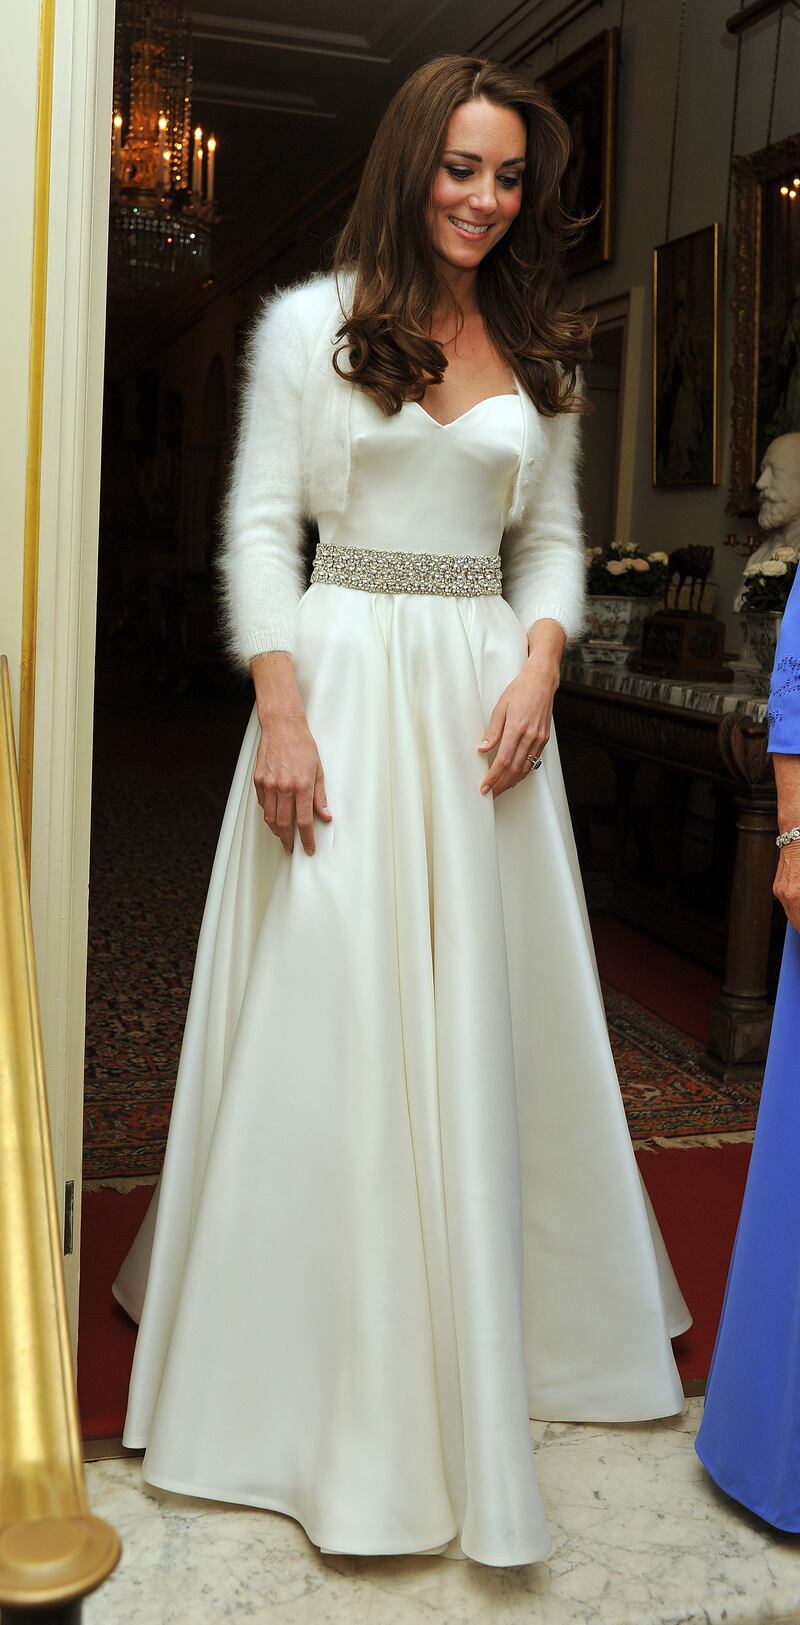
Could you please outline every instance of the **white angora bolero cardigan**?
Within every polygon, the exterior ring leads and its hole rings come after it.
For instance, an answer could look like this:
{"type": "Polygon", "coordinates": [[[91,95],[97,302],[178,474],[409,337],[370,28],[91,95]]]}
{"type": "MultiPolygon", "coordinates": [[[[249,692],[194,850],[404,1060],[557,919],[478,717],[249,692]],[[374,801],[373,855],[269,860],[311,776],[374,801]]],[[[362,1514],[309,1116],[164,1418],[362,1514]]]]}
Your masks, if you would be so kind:
{"type": "MultiPolygon", "coordinates": [[[[304,522],[322,512],[344,512],[348,504],[351,474],[349,409],[355,387],[335,374],[331,360],[342,316],[333,275],[317,275],[271,296],[264,304],[250,338],[244,394],[233,466],[226,502],[220,562],[229,645],[236,662],[246,665],[259,652],[294,649],[296,608],[304,590],[304,522]]],[[[502,547],[504,594],[526,628],[542,617],[554,618],[572,638],[582,626],[585,567],[577,488],[579,420],[573,413],[544,418],[518,384],[525,419],[522,452],[502,547]]]]}

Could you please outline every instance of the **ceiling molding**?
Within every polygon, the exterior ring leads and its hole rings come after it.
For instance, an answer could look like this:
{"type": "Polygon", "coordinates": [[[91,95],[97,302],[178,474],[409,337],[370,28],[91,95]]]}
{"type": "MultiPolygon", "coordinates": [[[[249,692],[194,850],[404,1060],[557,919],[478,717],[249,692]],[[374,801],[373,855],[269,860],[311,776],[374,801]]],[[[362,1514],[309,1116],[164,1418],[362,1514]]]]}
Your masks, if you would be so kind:
{"type": "Polygon", "coordinates": [[[193,83],[193,95],[205,106],[229,106],[276,112],[283,115],[308,117],[334,121],[338,117],[335,112],[323,110],[315,102],[313,97],[267,89],[247,88],[237,84],[229,85],[195,79],[193,83]]]}
{"type": "Polygon", "coordinates": [[[282,51],[387,65],[391,58],[371,52],[371,42],[365,36],[237,18],[232,19],[212,14],[193,12],[191,16],[192,35],[194,40],[243,45],[249,50],[282,51]]]}

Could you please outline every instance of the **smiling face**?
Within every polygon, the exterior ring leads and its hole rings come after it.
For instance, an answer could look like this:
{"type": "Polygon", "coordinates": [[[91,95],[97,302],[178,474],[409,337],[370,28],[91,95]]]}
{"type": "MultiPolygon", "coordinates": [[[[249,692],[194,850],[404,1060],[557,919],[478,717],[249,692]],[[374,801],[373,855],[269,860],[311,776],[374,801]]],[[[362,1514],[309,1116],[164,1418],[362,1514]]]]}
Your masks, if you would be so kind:
{"type": "Polygon", "coordinates": [[[449,267],[460,272],[475,270],[508,229],[520,210],[522,200],[522,175],[526,151],[526,124],[515,110],[479,99],[461,104],[448,121],[444,147],[431,193],[427,217],[434,250],[449,267]]]}

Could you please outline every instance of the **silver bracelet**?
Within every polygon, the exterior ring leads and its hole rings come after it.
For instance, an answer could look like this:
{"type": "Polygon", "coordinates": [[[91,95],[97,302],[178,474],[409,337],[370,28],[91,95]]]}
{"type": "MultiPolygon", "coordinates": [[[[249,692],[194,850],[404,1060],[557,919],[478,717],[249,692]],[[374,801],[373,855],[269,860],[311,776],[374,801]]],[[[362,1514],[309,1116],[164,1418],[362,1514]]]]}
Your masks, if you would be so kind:
{"type": "Polygon", "coordinates": [[[777,836],[775,844],[778,848],[782,848],[794,842],[800,841],[800,825],[795,827],[777,836]]]}

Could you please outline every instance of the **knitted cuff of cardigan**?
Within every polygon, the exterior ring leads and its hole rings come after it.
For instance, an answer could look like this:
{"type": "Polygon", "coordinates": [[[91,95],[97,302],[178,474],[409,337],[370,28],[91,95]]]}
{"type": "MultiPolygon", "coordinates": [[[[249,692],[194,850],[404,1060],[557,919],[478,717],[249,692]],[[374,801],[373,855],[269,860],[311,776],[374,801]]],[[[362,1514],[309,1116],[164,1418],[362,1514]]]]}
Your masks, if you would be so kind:
{"type": "Polygon", "coordinates": [[[293,621],[282,620],[277,616],[265,623],[262,630],[252,631],[238,639],[236,651],[242,664],[247,668],[252,659],[261,654],[276,652],[285,652],[292,657],[295,647],[295,627],[293,621]]]}
{"type": "Polygon", "coordinates": [[[572,641],[579,637],[585,626],[585,601],[582,581],[577,583],[574,575],[565,573],[560,575],[549,574],[546,581],[532,584],[525,603],[518,606],[511,597],[511,603],[526,630],[537,620],[547,618],[555,620],[565,631],[568,641],[572,641]]]}

